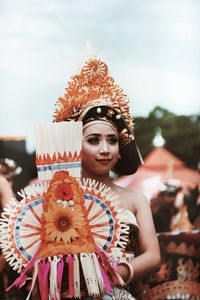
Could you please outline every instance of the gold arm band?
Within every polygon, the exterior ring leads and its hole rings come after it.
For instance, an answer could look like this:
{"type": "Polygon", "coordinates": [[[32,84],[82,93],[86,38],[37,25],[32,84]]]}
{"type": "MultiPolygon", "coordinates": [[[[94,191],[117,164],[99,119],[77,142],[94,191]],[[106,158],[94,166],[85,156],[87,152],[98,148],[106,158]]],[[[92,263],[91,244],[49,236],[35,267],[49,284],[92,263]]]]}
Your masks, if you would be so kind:
{"type": "Polygon", "coordinates": [[[126,283],[128,285],[132,280],[134,276],[134,269],[132,265],[128,262],[123,260],[124,261],[120,261],[117,265],[119,266],[120,265],[124,265],[128,267],[129,271],[129,277],[126,283]]]}

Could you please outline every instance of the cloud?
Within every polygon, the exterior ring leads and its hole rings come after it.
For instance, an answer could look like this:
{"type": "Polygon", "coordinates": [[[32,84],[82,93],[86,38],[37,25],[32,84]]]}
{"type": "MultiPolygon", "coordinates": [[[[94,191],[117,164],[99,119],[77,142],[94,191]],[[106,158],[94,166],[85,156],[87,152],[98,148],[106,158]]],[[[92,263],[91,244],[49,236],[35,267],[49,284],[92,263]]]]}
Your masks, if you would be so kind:
{"type": "Polygon", "coordinates": [[[84,47],[87,40],[91,41],[93,45],[110,67],[111,74],[127,93],[131,101],[132,110],[135,115],[146,115],[157,105],[161,105],[178,114],[186,114],[197,113],[199,108],[200,84],[199,78],[200,72],[200,42],[199,38],[200,18],[200,2],[196,0],[170,0],[166,1],[152,0],[139,1],[135,0],[111,0],[107,1],[97,0],[28,0],[5,0],[1,8],[0,15],[0,57],[0,78],[2,85],[0,92],[0,100],[1,104],[0,121],[1,134],[23,134],[31,129],[35,122],[50,122],[54,104],[58,96],[62,95],[67,82],[71,75],[76,72],[84,57],[84,47]],[[6,117],[9,110],[9,118],[6,117]]]}
{"type": "Polygon", "coordinates": [[[188,115],[191,114],[198,114],[200,107],[199,103],[200,93],[200,84],[199,80],[186,74],[171,72],[164,70],[153,68],[133,66],[132,65],[125,65],[114,65],[113,74],[115,73],[115,77],[118,83],[124,90],[128,94],[130,101],[133,114],[137,116],[140,115],[147,115],[156,106],[162,106],[175,113],[188,115]]]}

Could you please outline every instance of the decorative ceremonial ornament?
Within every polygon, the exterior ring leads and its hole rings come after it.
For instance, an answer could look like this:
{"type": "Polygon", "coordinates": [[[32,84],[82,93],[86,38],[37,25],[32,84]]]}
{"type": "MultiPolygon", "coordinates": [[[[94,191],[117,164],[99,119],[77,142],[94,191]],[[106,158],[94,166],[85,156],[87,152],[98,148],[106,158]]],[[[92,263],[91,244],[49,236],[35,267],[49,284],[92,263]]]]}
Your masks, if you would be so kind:
{"type": "MultiPolygon", "coordinates": [[[[112,285],[123,285],[123,279],[119,276],[113,257],[121,257],[126,245],[129,228],[120,217],[124,217],[122,210],[118,208],[118,199],[108,186],[86,178],[82,184],[79,179],[70,175],[71,170],[67,163],[78,156],[72,154],[80,151],[74,148],[70,156],[63,144],[56,148],[52,148],[47,154],[45,150],[38,146],[37,159],[39,166],[46,166],[41,175],[46,177],[45,171],[50,176],[49,169],[51,173],[51,178],[35,185],[27,187],[18,194],[23,198],[20,202],[13,198],[9,202],[8,207],[4,209],[0,223],[0,245],[7,261],[13,269],[20,273],[19,278],[11,285],[20,288],[29,279],[28,274],[33,270],[30,292],[26,299],[29,299],[37,279],[42,300],[53,299],[60,299],[63,291],[67,293],[68,297],[81,298],[82,294],[81,283],[83,282],[88,295],[96,297],[112,290],[112,285]],[[67,273],[67,281],[62,278],[67,273]]],[[[49,134],[49,127],[47,126],[48,137],[45,142],[49,144],[53,137],[65,144],[65,139],[58,139],[55,128],[59,126],[61,138],[69,123],[65,124],[56,124],[51,128],[52,134],[49,134]]],[[[75,136],[73,131],[79,126],[78,133],[83,129],[75,121],[70,129],[71,137],[75,136]]],[[[44,136],[45,126],[42,131],[44,136]]],[[[74,163],[70,167],[74,169],[74,163]]]]}
{"type": "MultiPolygon", "coordinates": [[[[71,77],[68,86],[65,90],[64,96],[59,98],[56,105],[56,109],[54,117],[55,122],[59,122],[73,120],[82,120],[84,116],[88,109],[92,106],[105,105],[110,107],[107,116],[114,114],[113,108],[118,114],[115,118],[123,118],[132,133],[133,131],[133,118],[129,111],[129,103],[127,95],[125,95],[122,89],[115,83],[114,79],[110,76],[108,72],[108,68],[106,64],[98,59],[92,58],[85,62],[82,68],[79,73],[71,77]]],[[[101,108],[97,108],[97,113],[100,112],[99,109],[101,108]]]]}
{"type": "Polygon", "coordinates": [[[112,290],[111,284],[115,284],[123,285],[123,281],[117,273],[115,264],[111,257],[115,251],[119,257],[126,244],[124,242],[127,238],[128,230],[128,226],[121,223],[116,197],[109,188],[102,184],[97,188],[98,183],[86,179],[83,185],[73,177],[66,171],[57,171],[49,182],[42,183],[37,185],[30,186],[22,190],[20,194],[23,198],[20,202],[13,198],[2,214],[0,228],[1,240],[0,238],[1,247],[7,261],[13,269],[21,273],[20,277],[15,281],[14,285],[20,288],[28,278],[26,273],[34,267],[32,282],[30,293],[31,293],[37,277],[38,279],[42,299],[47,299],[50,292],[51,299],[60,299],[62,280],[62,275],[65,267],[68,271],[68,283],[67,287],[70,297],[81,298],[80,283],[80,268],[83,273],[83,278],[87,287],[88,294],[94,296],[101,295],[112,290]]]}

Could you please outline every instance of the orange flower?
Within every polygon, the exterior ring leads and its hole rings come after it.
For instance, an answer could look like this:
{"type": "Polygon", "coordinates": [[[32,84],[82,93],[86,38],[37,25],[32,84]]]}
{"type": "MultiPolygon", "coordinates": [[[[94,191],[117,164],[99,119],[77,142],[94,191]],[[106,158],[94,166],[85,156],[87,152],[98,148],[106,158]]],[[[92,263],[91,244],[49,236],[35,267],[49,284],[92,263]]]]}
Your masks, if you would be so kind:
{"type": "Polygon", "coordinates": [[[69,200],[73,198],[73,193],[72,189],[69,184],[64,183],[62,183],[58,185],[55,191],[55,195],[57,199],[63,199],[68,201],[69,200]]]}
{"type": "Polygon", "coordinates": [[[56,203],[53,203],[44,214],[45,221],[45,232],[46,230],[45,239],[46,241],[51,242],[55,241],[58,242],[62,241],[67,243],[71,243],[72,241],[80,236],[81,232],[85,227],[85,221],[83,213],[80,206],[77,205],[76,209],[74,210],[67,206],[65,207],[61,206],[56,203]]]}
{"type": "Polygon", "coordinates": [[[82,72],[85,76],[86,77],[87,77],[94,80],[97,79],[103,80],[106,75],[107,77],[108,70],[107,65],[99,60],[92,60],[88,61],[84,67],[83,66],[82,72]]]}

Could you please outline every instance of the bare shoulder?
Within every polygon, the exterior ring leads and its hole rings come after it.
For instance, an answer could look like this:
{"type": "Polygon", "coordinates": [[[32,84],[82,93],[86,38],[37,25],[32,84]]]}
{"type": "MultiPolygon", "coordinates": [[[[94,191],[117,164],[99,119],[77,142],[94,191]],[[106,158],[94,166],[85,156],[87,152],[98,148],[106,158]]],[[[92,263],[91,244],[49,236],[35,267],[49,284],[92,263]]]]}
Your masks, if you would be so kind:
{"type": "Polygon", "coordinates": [[[0,176],[0,192],[2,192],[2,193],[7,189],[9,189],[10,191],[11,188],[9,183],[5,177],[1,175],[0,176]]]}
{"type": "Polygon", "coordinates": [[[13,195],[13,192],[9,182],[2,176],[0,176],[0,199],[1,205],[3,208],[6,207],[10,199],[13,195]]]}
{"type": "Polygon", "coordinates": [[[123,207],[132,211],[135,213],[137,213],[137,211],[142,209],[144,206],[144,208],[150,205],[146,197],[142,192],[138,190],[134,190],[116,186],[115,190],[118,194],[120,198],[120,201],[123,207]]]}
{"type": "Polygon", "coordinates": [[[0,183],[1,185],[6,184],[7,184],[7,181],[5,177],[1,175],[0,176],[0,183]]]}

